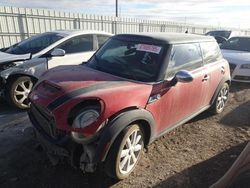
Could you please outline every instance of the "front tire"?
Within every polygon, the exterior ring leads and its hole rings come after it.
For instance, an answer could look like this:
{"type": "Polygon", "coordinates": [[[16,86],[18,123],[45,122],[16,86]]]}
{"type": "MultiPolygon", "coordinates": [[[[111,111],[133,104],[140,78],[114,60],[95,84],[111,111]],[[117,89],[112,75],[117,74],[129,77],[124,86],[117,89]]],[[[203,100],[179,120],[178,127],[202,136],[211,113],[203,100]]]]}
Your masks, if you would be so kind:
{"type": "Polygon", "coordinates": [[[7,91],[6,96],[7,94],[7,99],[11,105],[12,105],[20,109],[25,109],[29,108],[28,95],[31,91],[32,87],[33,89],[34,82],[31,77],[25,76],[21,76],[23,77],[19,77],[10,81],[7,86],[7,91]]]}
{"type": "Polygon", "coordinates": [[[127,178],[135,168],[142,154],[144,147],[144,140],[143,133],[140,128],[137,124],[136,124],[129,126],[123,130],[114,143],[110,150],[106,160],[105,166],[105,170],[108,175],[113,178],[120,180],[127,178]]]}
{"type": "Polygon", "coordinates": [[[219,114],[220,113],[224,110],[226,102],[227,102],[229,93],[229,87],[228,83],[224,83],[216,97],[216,98],[211,108],[211,112],[215,114],[219,114]]]}

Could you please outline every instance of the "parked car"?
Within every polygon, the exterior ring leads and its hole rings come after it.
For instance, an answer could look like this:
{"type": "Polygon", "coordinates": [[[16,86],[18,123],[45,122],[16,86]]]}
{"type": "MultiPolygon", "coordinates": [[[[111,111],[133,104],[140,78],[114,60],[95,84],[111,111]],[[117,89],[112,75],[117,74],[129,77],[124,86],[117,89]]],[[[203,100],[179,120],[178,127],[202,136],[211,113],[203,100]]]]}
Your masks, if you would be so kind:
{"type": "Polygon", "coordinates": [[[221,45],[222,53],[225,59],[229,62],[232,79],[233,81],[244,82],[250,82],[250,37],[233,37],[221,45]]]}
{"type": "Polygon", "coordinates": [[[219,179],[216,183],[211,186],[211,188],[249,188],[250,186],[250,141],[237,159],[231,167],[222,178],[219,179]]]}
{"type": "Polygon", "coordinates": [[[205,35],[209,36],[213,36],[216,40],[218,44],[222,44],[228,40],[230,38],[236,36],[240,36],[244,35],[244,33],[240,31],[223,30],[212,30],[214,31],[210,31],[205,34],[205,35]]]}
{"type": "Polygon", "coordinates": [[[214,36],[215,39],[219,45],[220,45],[225,42],[227,41],[227,39],[223,37],[219,36],[214,36]]]}
{"type": "Polygon", "coordinates": [[[239,31],[225,30],[213,30],[208,32],[204,35],[217,37],[221,37],[227,40],[228,39],[232,37],[237,36],[243,35],[243,33],[239,31]]]}
{"type": "Polygon", "coordinates": [[[222,56],[218,45],[214,38],[189,34],[151,33],[143,34],[122,34],[114,36],[97,51],[85,65],[71,66],[61,66],[48,71],[40,79],[29,96],[31,107],[29,111],[29,116],[35,130],[36,137],[47,152],[49,157],[55,164],[63,158],[70,158],[73,165],[79,168],[84,172],[93,172],[99,164],[103,163],[107,174],[113,178],[124,179],[133,171],[141,156],[144,147],[165,133],[186,122],[200,113],[208,109],[215,113],[221,113],[225,106],[228,96],[230,81],[230,75],[228,62],[222,56]]]}
{"type": "Polygon", "coordinates": [[[12,46],[6,49],[5,52],[0,52],[0,94],[6,98],[9,102],[19,108],[24,109],[29,107],[27,97],[34,84],[41,75],[48,69],[61,65],[72,65],[79,64],[85,61],[86,62],[101,45],[112,35],[104,32],[92,31],[57,31],[53,32],[48,32],[34,36],[12,46]]]}

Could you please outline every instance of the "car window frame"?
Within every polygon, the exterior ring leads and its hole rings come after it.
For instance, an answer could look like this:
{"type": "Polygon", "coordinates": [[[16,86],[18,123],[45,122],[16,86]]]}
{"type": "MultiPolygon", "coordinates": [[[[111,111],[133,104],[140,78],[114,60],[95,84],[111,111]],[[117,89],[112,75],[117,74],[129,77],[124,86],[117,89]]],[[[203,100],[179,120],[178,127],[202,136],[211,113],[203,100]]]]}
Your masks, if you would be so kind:
{"type": "Polygon", "coordinates": [[[108,40],[111,36],[104,34],[95,34],[96,41],[96,45],[97,49],[103,46],[108,40]],[[107,37],[107,40],[101,45],[99,45],[98,36],[102,36],[107,37]]]}
{"type": "MultiPolygon", "coordinates": [[[[167,80],[174,77],[174,76],[178,71],[182,70],[186,70],[191,72],[200,68],[204,66],[203,56],[200,44],[200,42],[192,42],[188,43],[181,43],[171,44],[168,56],[168,63],[166,67],[165,74],[165,79],[167,80]],[[176,72],[173,74],[169,74],[172,72],[170,71],[169,70],[169,66],[171,59],[172,50],[174,49],[174,46],[179,45],[185,45],[188,44],[196,44],[197,46],[197,50],[198,48],[200,53],[201,59],[198,63],[200,64],[200,66],[195,68],[191,70],[187,70],[185,66],[186,64],[181,65],[178,69],[174,70],[176,72]]],[[[189,64],[191,63],[186,63],[189,64]]]]}
{"type": "Polygon", "coordinates": [[[93,36],[92,37],[92,43],[93,47],[92,50],[81,52],[67,53],[64,54],[67,55],[78,54],[83,53],[95,51],[95,39],[94,34],[80,34],[82,35],[78,35],[70,38],[64,41],[56,46],[47,53],[49,53],[55,49],[56,48],[58,48],[63,49],[59,47],[62,45],[63,45],[73,39],[79,37],[89,35],[93,36]]]}
{"type": "Polygon", "coordinates": [[[205,42],[200,42],[200,46],[202,54],[203,62],[204,65],[208,65],[216,62],[222,59],[223,57],[222,53],[221,52],[220,48],[217,42],[215,41],[205,41],[205,42]],[[219,47],[217,48],[220,52],[220,57],[219,58],[217,57],[216,59],[212,59],[214,60],[210,62],[206,62],[206,61],[203,50],[202,45],[202,43],[204,44],[205,43],[213,43],[217,45],[219,47]]]}

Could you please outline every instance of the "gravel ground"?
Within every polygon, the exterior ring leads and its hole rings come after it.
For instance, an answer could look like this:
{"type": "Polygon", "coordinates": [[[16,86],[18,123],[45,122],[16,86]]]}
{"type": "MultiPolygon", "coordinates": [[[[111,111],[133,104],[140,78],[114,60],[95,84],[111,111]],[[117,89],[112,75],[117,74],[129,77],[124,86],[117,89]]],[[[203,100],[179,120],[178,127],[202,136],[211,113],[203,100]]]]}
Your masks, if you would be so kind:
{"type": "Polygon", "coordinates": [[[233,83],[231,87],[230,97],[224,112],[219,115],[213,116],[206,112],[202,113],[194,119],[184,125],[165,135],[149,146],[148,152],[144,154],[141,161],[134,172],[128,179],[118,182],[109,178],[100,170],[93,174],[87,174],[83,175],[80,171],[73,169],[68,164],[63,164],[56,166],[52,166],[48,160],[44,152],[37,151],[36,147],[37,143],[33,138],[26,112],[13,109],[3,102],[0,103],[0,187],[59,187],[114,187],[114,188],[127,187],[208,187],[222,176],[232,164],[250,139],[250,84],[233,83]]]}

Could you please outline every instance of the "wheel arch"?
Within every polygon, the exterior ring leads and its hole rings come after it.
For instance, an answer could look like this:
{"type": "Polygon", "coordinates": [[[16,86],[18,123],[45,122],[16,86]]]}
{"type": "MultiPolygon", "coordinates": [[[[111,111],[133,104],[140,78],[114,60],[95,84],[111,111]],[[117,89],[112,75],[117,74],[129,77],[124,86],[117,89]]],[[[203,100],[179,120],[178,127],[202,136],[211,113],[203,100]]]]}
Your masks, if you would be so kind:
{"type": "Polygon", "coordinates": [[[105,161],[106,158],[115,140],[126,127],[132,124],[138,124],[142,130],[144,134],[144,138],[145,146],[147,146],[151,142],[154,137],[155,131],[155,122],[153,117],[151,113],[148,111],[144,109],[133,109],[129,108],[128,111],[126,111],[122,110],[122,112],[111,120],[103,131],[104,131],[100,139],[99,146],[98,146],[96,155],[94,161],[98,162],[105,161]]]}
{"type": "Polygon", "coordinates": [[[218,94],[220,90],[224,83],[227,83],[230,87],[231,81],[230,76],[227,76],[222,79],[217,87],[213,96],[210,103],[211,105],[215,102],[216,98],[216,97],[218,94]]]}
{"type": "Polygon", "coordinates": [[[37,82],[35,81],[38,81],[38,78],[33,75],[22,73],[17,73],[15,74],[10,74],[6,80],[6,82],[7,84],[16,79],[20,77],[26,77],[24,76],[30,77],[33,81],[37,82]]]}

